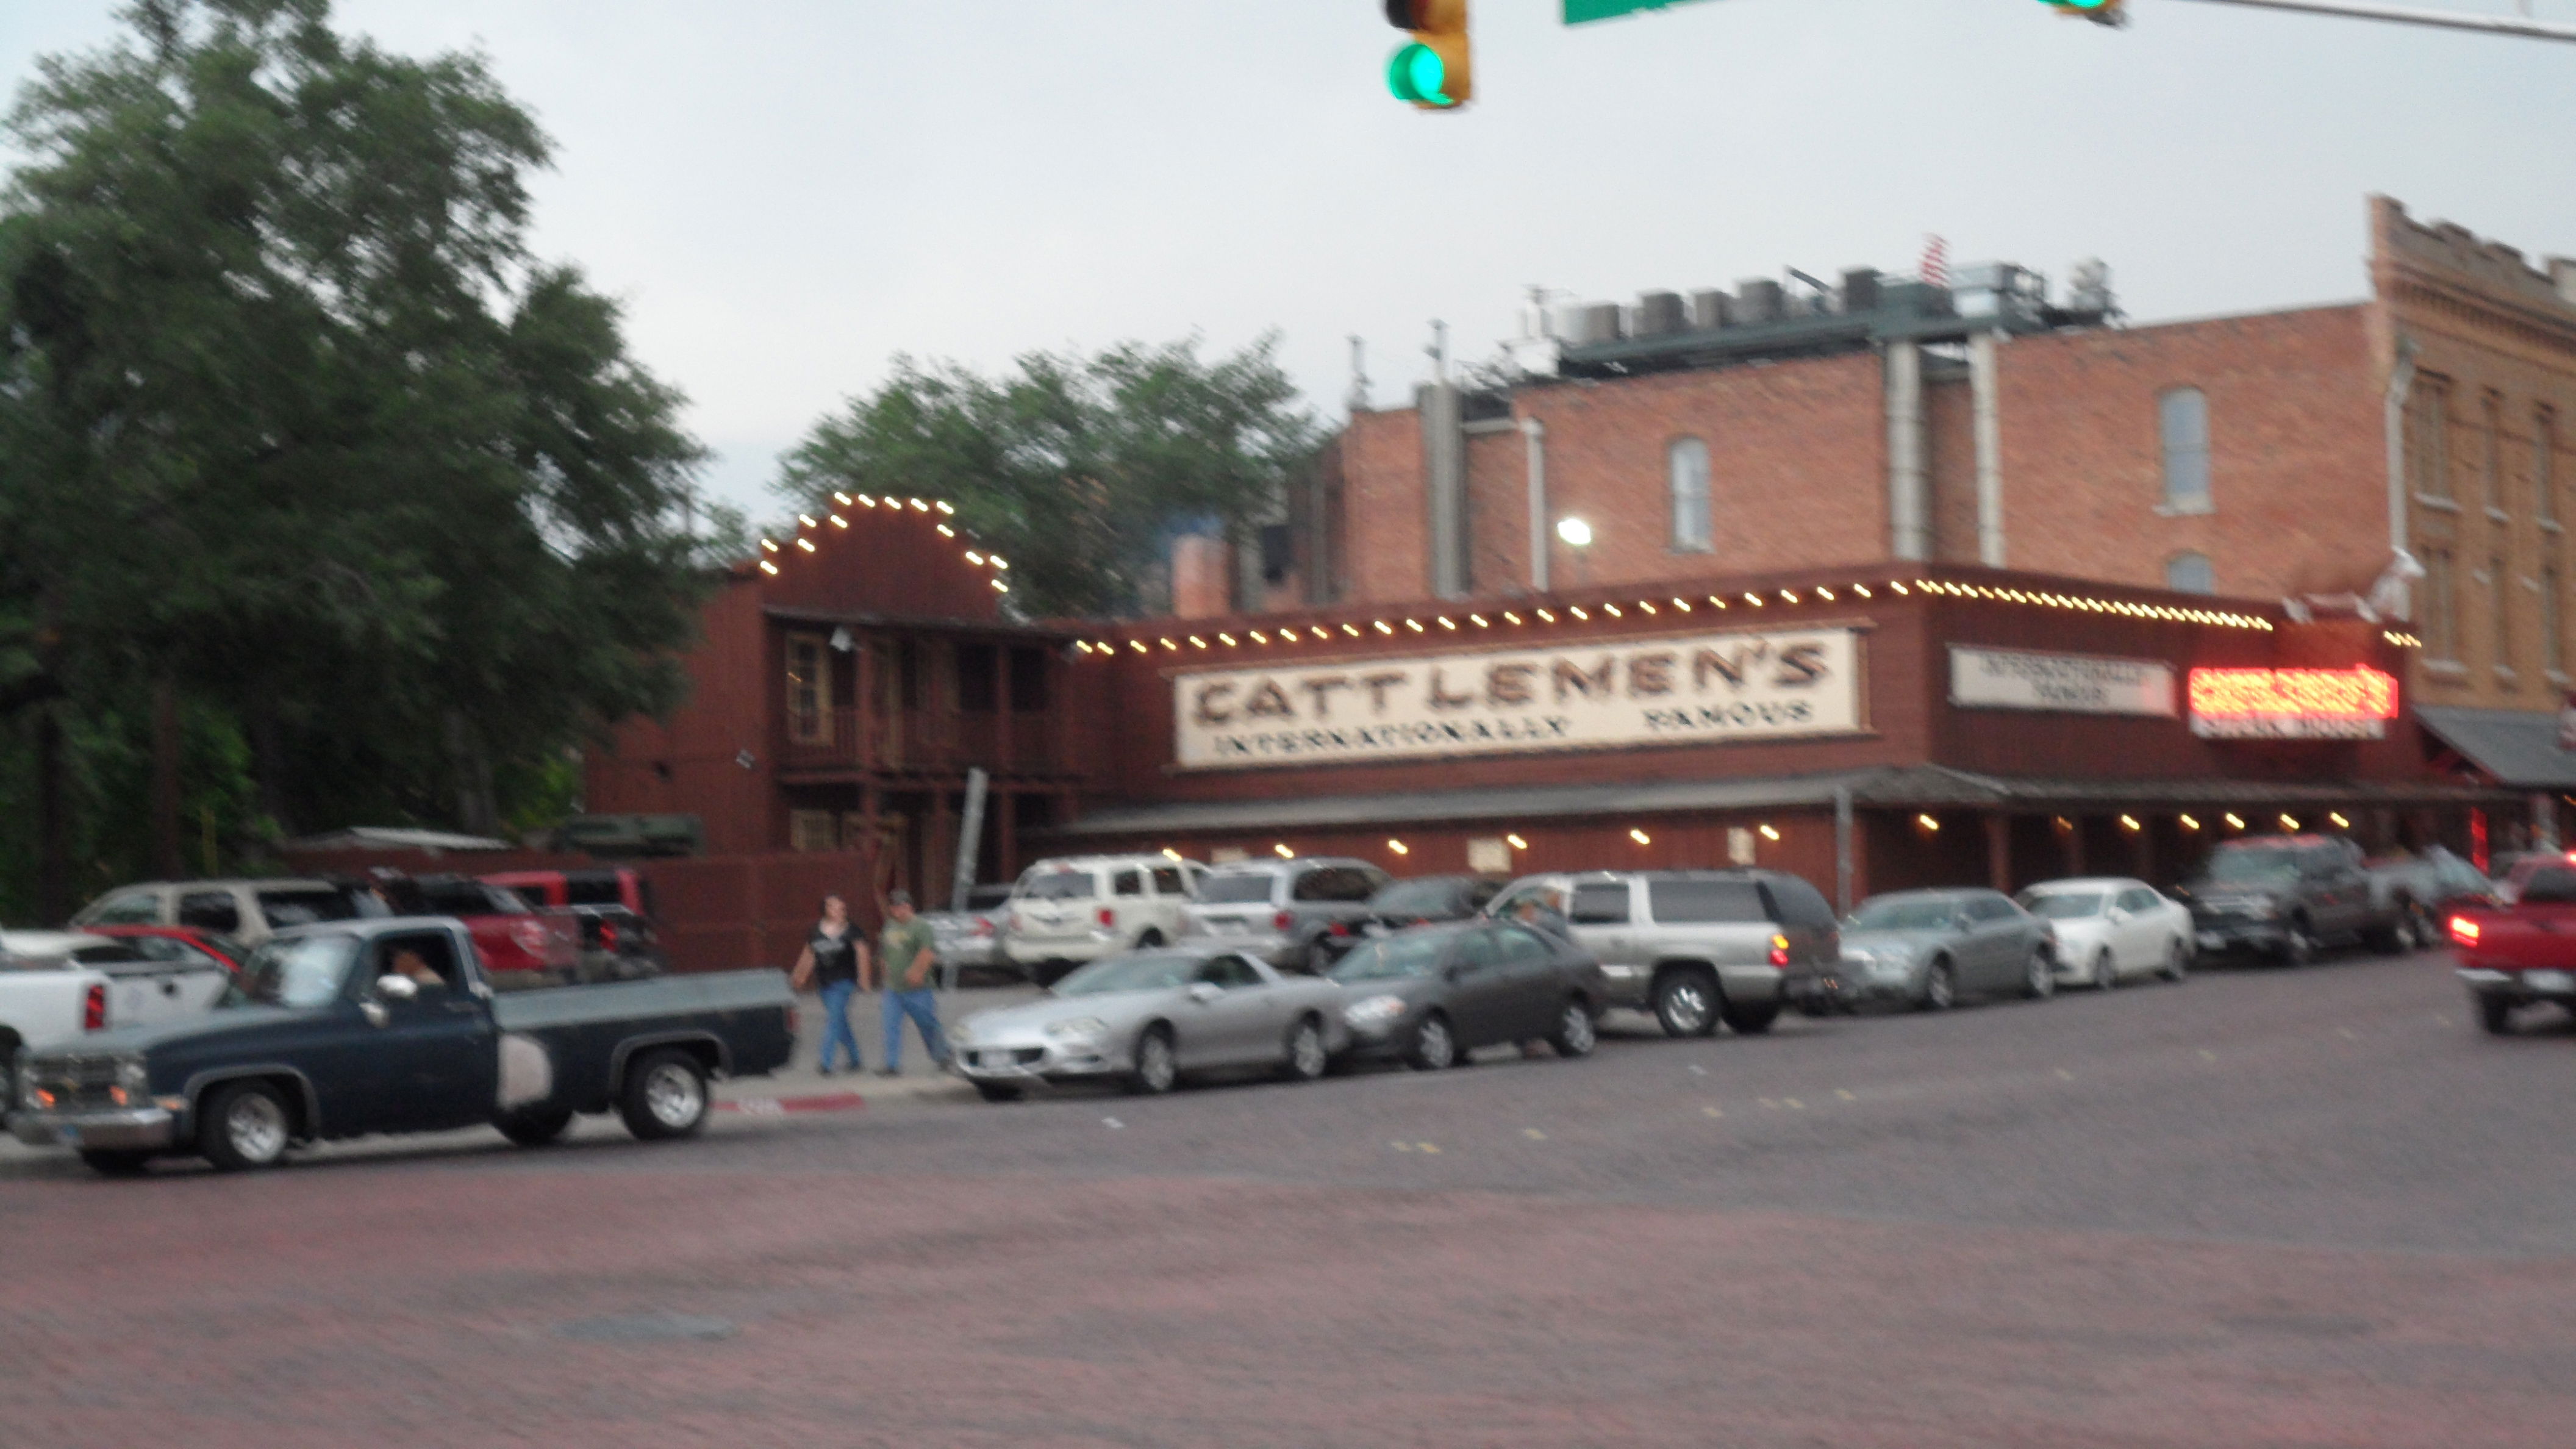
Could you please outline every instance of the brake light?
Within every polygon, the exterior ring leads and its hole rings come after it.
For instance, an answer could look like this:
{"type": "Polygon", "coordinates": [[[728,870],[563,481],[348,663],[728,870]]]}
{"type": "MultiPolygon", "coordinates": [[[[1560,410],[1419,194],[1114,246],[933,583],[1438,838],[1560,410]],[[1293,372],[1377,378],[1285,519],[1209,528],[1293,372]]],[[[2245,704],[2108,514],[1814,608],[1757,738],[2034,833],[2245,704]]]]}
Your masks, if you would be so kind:
{"type": "Polygon", "coordinates": [[[994,934],[994,925],[989,919],[977,918],[974,923],[969,934],[981,937],[994,934]]]}
{"type": "Polygon", "coordinates": [[[1117,922],[1114,908],[1104,906],[1097,911],[1097,921],[1100,926],[1106,928],[1115,928],[1117,922]]]}
{"type": "Polygon", "coordinates": [[[107,987],[102,983],[89,985],[85,996],[83,1024],[84,1031],[97,1031],[105,1029],[107,1022],[107,987]]]}
{"type": "Polygon", "coordinates": [[[2453,940],[2461,946],[2473,948],[2479,944],[2481,929],[2478,922],[2464,917],[2454,916],[2448,922],[2448,931],[2453,940]]]}
{"type": "Polygon", "coordinates": [[[1337,937],[1344,937],[1350,935],[1350,928],[1347,922],[1335,921],[1330,923],[1328,929],[1330,934],[1337,937]]]}
{"type": "Polygon", "coordinates": [[[1769,961],[1771,965],[1784,967],[1790,964],[1789,941],[1784,935],[1774,934],[1770,940],[1769,961]]]}
{"type": "Polygon", "coordinates": [[[601,949],[613,951],[617,948],[619,937],[618,928],[613,922],[601,921],[599,927],[599,937],[601,949]]]}
{"type": "Polygon", "coordinates": [[[1284,933],[1290,930],[1294,924],[1294,919],[1291,913],[1285,910],[1279,910],[1273,917],[1272,924],[1275,931],[1284,933]]]}

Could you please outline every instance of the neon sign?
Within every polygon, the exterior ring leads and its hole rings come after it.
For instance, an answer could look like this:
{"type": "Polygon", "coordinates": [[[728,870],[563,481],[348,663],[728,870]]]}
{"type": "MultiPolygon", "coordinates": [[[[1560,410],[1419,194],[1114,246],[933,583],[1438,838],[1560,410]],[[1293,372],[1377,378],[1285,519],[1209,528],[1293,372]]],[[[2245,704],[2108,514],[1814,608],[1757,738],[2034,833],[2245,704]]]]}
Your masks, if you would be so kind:
{"type": "Polygon", "coordinates": [[[2398,685],[2395,677],[2366,666],[2347,669],[2192,668],[2187,679],[2191,728],[2199,737],[2226,739],[2376,739],[2385,737],[2387,722],[2398,715],[2398,685]]]}

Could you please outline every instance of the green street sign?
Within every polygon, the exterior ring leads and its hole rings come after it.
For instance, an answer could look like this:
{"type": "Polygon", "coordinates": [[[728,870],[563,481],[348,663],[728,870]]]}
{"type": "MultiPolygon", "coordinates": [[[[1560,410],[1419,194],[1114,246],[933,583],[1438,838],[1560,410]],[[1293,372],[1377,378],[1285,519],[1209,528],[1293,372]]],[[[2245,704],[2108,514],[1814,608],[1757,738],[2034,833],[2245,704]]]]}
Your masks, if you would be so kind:
{"type": "Polygon", "coordinates": [[[1685,0],[1564,0],[1564,23],[1568,25],[1613,18],[1685,2],[1685,0]]]}

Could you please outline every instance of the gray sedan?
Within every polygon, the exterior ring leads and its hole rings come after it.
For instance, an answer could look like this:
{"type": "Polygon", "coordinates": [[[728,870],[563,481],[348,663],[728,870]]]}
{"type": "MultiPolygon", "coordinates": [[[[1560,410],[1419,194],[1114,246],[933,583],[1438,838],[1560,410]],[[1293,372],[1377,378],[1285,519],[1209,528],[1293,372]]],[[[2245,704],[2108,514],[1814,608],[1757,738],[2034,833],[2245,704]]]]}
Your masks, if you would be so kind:
{"type": "Polygon", "coordinates": [[[1116,1081],[1142,1094],[1168,1092],[1185,1072],[1270,1068],[1297,1082],[1320,1077],[1347,1042],[1340,988],[1319,979],[1287,976],[1237,951],[1213,946],[1132,952],[1097,960],[1064,977],[1041,1001],[976,1013],[955,1029],[953,1063],[987,1100],[1012,1101],[1034,1082],[1116,1081]]]}
{"type": "Polygon", "coordinates": [[[1945,1010],[1963,996],[2011,991],[2038,999],[2053,994],[2055,941],[2048,925],[1999,892],[1980,889],[1897,891],[1869,898],[1842,926],[1840,972],[1846,1002],[1895,999],[1925,1010],[1945,1010]]]}

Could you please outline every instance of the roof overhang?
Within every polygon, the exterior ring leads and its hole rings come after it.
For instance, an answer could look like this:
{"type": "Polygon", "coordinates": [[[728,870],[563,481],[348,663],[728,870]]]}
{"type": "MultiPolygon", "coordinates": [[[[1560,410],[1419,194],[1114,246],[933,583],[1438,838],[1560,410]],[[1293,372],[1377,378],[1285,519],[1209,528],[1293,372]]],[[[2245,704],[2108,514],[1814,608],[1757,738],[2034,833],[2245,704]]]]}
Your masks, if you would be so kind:
{"type": "Polygon", "coordinates": [[[2421,726],[2502,788],[2520,791],[2576,791],[2576,752],[2560,748],[2560,716],[2554,712],[2502,710],[2419,705],[2414,712],[2421,726]]]}

